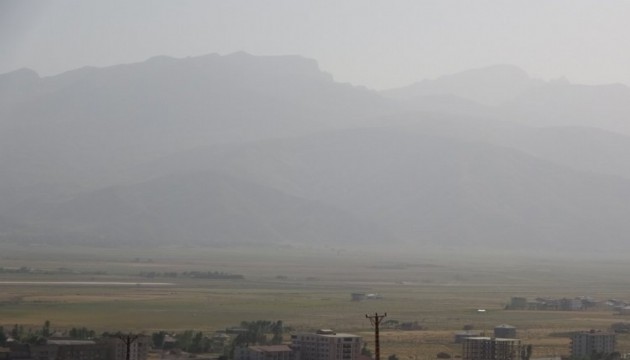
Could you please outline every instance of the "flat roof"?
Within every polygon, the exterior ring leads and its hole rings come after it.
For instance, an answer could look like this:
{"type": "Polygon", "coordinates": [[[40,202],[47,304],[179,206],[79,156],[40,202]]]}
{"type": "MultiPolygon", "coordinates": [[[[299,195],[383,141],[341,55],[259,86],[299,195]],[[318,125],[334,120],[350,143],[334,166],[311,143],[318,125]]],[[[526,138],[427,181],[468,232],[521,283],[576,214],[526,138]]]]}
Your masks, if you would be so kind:
{"type": "Polygon", "coordinates": [[[360,338],[361,336],[355,334],[343,333],[321,334],[323,333],[298,333],[294,335],[309,336],[332,337],[335,338],[353,337],[360,338]]]}
{"type": "Polygon", "coordinates": [[[287,352],[294,351],[287,345],[263,345],[259,346],[250,346],[248,347],[250,350],[262,352],[287,352]]]}
{"type": "Polygon", "coordinates": [[[486,340],[490,341],[509,342],[520,341],[520,339],[505,338],[501,338],[483,337],[467,337],[466,340],[486,340]]]}
{"type": "Polygon", "coordinates": [[[46,344],[51,345],[92,345],[96,344],[96,342],[92,340],[47,340],[46,344]]]}

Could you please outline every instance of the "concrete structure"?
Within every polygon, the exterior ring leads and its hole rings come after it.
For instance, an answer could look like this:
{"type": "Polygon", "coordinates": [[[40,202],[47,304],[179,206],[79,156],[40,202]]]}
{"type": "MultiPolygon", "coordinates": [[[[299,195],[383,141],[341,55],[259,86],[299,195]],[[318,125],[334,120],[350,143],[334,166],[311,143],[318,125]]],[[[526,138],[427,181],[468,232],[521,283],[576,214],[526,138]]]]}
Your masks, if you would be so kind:
{"type": "Polygon", "coordinates": [[[566,311],[573,311],[582,310],[584,309],[582,300],[578,298],[568,299],[570,298],[562,298],[564,299],[560,299],[560,309],[566,311]]]}
{"type": "Polygon", "coordinates": [[[363,301],[367,299],[365,293],[351,293],[351,301],[363,301]]]}
{"type": "Polygon", "coordinates": [[[234,360],[294,360],[295,356],[295,352],[288,345],[270,345],[268,346],[258,346],[236,347],[234,355],[234,360]]]}
{"type": "Polygon", "coordinates": [[[596,303],[594,299],[590,297],[582,296],[581,297],[571,298],[563,298],[559,299],[548,297],[538,297],[533,301],[529,301],[523,297],[512,297],[510,302],[505,308],[509,310],[551,310],[574,311],[584,310],[595,305],[596,303]]]}
{"type": "Polygon", "coordinates": [[[54,339],[56,340],[49,340],[44,344],[39,345],[17,344],[11,344],[8,352],[3,355],[5,359],[9,360],[18,359],[22,360],[26,359],[33,360],[111,360],[111,346],[90,340],[54,339]]]}
{"type": "Polygon", "coordinates": [[[519,339],[490,338],[491,337],[471,337],[464,339],[462,345],[462,360],[521,360],[521,345],[519,339]]]}
{"type": "Polygon", "coordinates": [[[602,354],[606,355],[615,352],[616,342],[616,334],[592,330],[591,331],[578,333],[571,336],[571,357],[575,359],[590,358],[593,353],[602,354]]]}
{"type": "Polygon", "coordinates": [[[511,310],[523,310],[527,308],[527,299],[524,297],[512,297],[510,303],[511,304],[507,307],[511,310]]]}
{"type": "Polygon", "coordinates": [[[499,325],[494,328],[494,337],[497,338],[506,338],[513,339],[517,338],[516,328],[513,326],[505,324],[501,324],[503,325],[499,325]]]}
{"type": "Polygon", "coordinates": [[[109,347],[104,344],[99,344],[90,340],[48,340],[45,347],[33,346],[31,352],[32,356],[39,359],[72,360],[108,360],[108,353],[109,347]]]}
{"type": "MultiPolygon", "coordinates": [[[[131,343],[129,360],[146,360],[148,356],[148,352],[151,342],[150,338],[147,336],[139,336],[136,340],[131,343]]],[[[108,345],[110,353],[109,358],[111,360],[126,360],[126,356],[127,348],[125,342],[121,339],[116,337],[112,337],[101,340],[101,343],[108,345]]]]}
{"type": "Polygon", "coordinates": [[[291,346],[296,353],[295,360],[357,360],[360,355],[363,342],[361,337],[356,335],[344,333],[337,333],[328,329],[323,329],[313,333],[304,333],[296,334],[291,336],[292,342],[291,346]]]}

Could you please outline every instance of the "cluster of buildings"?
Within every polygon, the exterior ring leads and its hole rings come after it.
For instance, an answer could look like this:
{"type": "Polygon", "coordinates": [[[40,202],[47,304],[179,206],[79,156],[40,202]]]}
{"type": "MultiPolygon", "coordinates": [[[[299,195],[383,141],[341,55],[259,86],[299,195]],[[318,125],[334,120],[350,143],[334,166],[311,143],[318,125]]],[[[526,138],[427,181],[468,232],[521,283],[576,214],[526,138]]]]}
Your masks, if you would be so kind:
{"type": "Polygon", "coordinates": [[[9,342],[5,348],[0,348],[0,360],[127,360],[146,360],[151,345],[149,337],[144,336],[139,336],[132,341],[128,347],[125,340],[117,337],[109,337],[98,340],[80,340],[57,338],[52,338],[47,340],[42,344],[23,344],[15,342],[9,342]],[[129,357],[126,356],[129,349],[129,357]]]}
{"type": "MultiPolygon", "coordinates": [[[[34,345],[14,343],[10,343],[7,348],[0,348],[0,360],[146,360],[151,345],[148,336],[138,336],[131,342],[123,337],[109,337],[98,341],[51,338],[43,344],[34,345]]],[[[369,360],[370,358],[362,355],[363,341],[360,336],[346,333],[338,333],[329,329],[321,329],[314,333],[300,333],[292,335],[290,344],[261,346],[247,346],[237,347],[234,352],[234,360],[369,360]]],[[[516,328],[510,325],[504,324],[494,328],[494,336],[480,336],[478,332],[468,331],[464,337],[458,332],[454,341],[462,344],[462,360],[530,360],[532,349],[530,345],[523,345],[520,339],[516,338],[516,328]]],[[[615,352],[616,334],[592,330],[571,334],[571,358],[576,360],[583,359],[619,359],[619,354],[615,352]]]]}
{"type": "MultiPolygon", "coordinates": [[[[494,327],[494,338],[508,338],[513,339],[517,338],[516,327],[506,324],[502,324],[494,327]]],[[[482,331],[478,330],[464,330],[455,332],[454,341],[456,343],[463,343],[466,338],[473,337],[482,337],[486,334],[482,331]]]]}
{"type": "Polygon", "coordinates": [[[375,293],[351,293],[351,301],[356,301],[375,300],[379,300],[383,298],[382,295],[375,293]]]}
{"type": "MultiPolygon", "coordinates": [[[[462,360],[529,360],[532,352],[531,346],[527,345],[522,345],[520,339],[514,338],[491,337],[475,336],[470,336],[461,340],[462,346],[462,360]]],[[[620,355],[616,350],[616,334],[612,333],[592,330],[587,332],[579,332],[571,335],[570,358],[575,360],[588,359],[620,359],[620,355]]],[[[511,331],[511,326],[500,331],[506,330],[511,331]]]]}
{"type": "Polygon", "coordinates": [[[509,310],[548,310],[571,311],[585,310],[590,307],[594,306],[597,303],[592,298],[588,297],[563,298],[539,297],[531,301],[524,297],[512,297],[510,303],[505,307],[509,310]]]}
{"type": "Polygon", "coordinates": [[[362,338],[356,335],[345,333],[338,333],[329,329],[322,329],[314,333],[300,333],[291,335],[291,345],[252,346],[240,348],[235,350],[234,360],[356,360],[360,359],[363,342],[362,338]]]}

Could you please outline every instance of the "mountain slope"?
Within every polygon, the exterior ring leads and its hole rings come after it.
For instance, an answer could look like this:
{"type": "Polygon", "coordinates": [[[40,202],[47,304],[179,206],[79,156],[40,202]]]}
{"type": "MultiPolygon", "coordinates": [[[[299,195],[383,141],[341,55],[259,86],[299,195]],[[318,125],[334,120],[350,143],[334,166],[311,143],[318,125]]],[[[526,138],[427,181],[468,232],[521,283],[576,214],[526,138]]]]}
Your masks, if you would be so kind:
{"type": "Polygon", "coordinates": [[[542,247],[559,248],[570,242],[571,249],[613,248],[623,243],[624,235],[630,228],[625,219],[630,207],[626,200],[630,194],[630,181],[615,177],[580,172],[542,160],[508,148],[420,134],[387,128],[342,131],[292,139],[266,141],[226,151],[200,150],[154,164],[155,168],[177,172],[186,171],[188,167],[205,167],[301,197],[332,205],[387,230],[407,246],[436,246],[466,246],[471,245],[530,249],[542,247]]]}
{"type": "Polygon", "coordinates": [[[490,67],[475,69],[441,77],[434,80],[426,80],[404,87],[380,92],[385,96],[399,101],[407,107],[415,110],[473,116],[513,121],[532,126],[546,127],[553,126],[571,126],[590,127],[630,135],[630,88],[622,84],[590,85],[571,84],[566,78],[546,82],[529,77],[522,69],[507,65],[497,65],[490,67]]]}
{"type": "Polygon", "coordinates": [[[34,78],[32,73],[20,72],[0,76],[0,90],[14,100],[0,105],[0,165],[12,176],[3,183],[63,182],[67,181],[96,182],[121,168],[176,151],[213,143],[237,142],[303,133],[338,126],[341,120],[387,111],[388,103],[375,93],[335,82],[326,74],[321,72],[314,61],[295,56],[255,57],[241,52],[226,56],[210,55],[186,59],[154,58],[142,63],[101,68],[86,68],[47,78],[34,78]],[[38,174],[29,173],[36,168],[38,174]]]}
{"type": "MultiPolygon", "coordinates": [[[[387,235],[376,226],[360,220],[343,211],[331,206],[285,194],[279,191],[242,180],[211,172],[175,175],[133,185],[112,187],[78,196],[73,200],[32,208],[22,209],[19,218],[30,219],[30,223],[43,230],[35,236],[31,233],[32,241],[47,242],[60,239],[100,244],[280,244],[300,243],[305,244],[328,244],[369,243],[387,239],[387,235]]],[[[14,235],[13,241],[19,240],[19,232],[14,235]]]]}
{"type": "MultiPolygon", "coordinates": [[[[356,245],[372,242],[411,249],[444,246],[518,249],[623,250],[630,204],[629,137],[585,127],[534,127],[522,124],[545,120],[535,113],[550,114],[549,124],[570,123],[553,115],[571,104],[557,94],[576,89],[573,85],[540,82],[511,67],[482,69],[425,83],[420,95],[389,100],[376,93],[335,82],[312,61],[296,57],[258,57],[240,53],[227,56],[212,55],[188,59],[154,58],[142,63],[100,69],[86,68],[46,79],[26,70],[0,76],[0,232],[0,239],[31,242],[202,243],[342,243],[356,245]],[[523,113],[529,98],[539,108],[523,113]]],[[[602,105],[625,101],[624,87],[580,88],[578,109],[598,103],[580,124],[600,114],[602,105]]]]}
{"type": "Polygon", "coordinates": [[[487,106],[495,106],[518,97],[522,93],[541,86],[543,82],[530,78],[528,74],[518,67],[509,65],[496,65],[482,68],[469,70],[450,75],[446,75],[432,80],[424,80],[405,87],[383,91],[382,94],[388,97],[406,100],[411,100],[434,95],[450,95],[469,100],[487,106]]]}

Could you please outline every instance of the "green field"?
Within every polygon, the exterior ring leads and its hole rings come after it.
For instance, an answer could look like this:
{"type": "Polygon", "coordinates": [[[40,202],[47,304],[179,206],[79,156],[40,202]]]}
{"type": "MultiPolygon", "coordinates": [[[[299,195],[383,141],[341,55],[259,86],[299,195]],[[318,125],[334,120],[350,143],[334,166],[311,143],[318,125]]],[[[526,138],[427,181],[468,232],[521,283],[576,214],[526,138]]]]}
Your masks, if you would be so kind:
{"type": "MultiPolygon", "coordinates": [[[[149,333],[158,330],[177,330],[193,329],[211,332],[252,320],[280,320],[298,331],[328,328],[361,334],[371,344],[371,329],[365,313],[388,312],[388,319],[404,322],[416,321],[427,329],[422,331],[383,330],[383,355],[396,353],[403,358],[431,359],[439,350],[459,354],[461,348],[453,343],[453,332],[469,324],[490,334],[494,326],[505,323],[516,326],[521,340],[534,345],[534,356],[568,354],[568,338],[552,334],[577,330],[606,329],[614,322],[630,322],[630,318],[615,314],[603,304],[589,311],[508,311],[503,309],[512,296],[536,297],[541,296],[562,297],[591,296],[598,300],[611,298],[630,299],[629,265],[622,261],[573,260],[514,258],[497,255],[490,257],[472,256],[392,254],[380,252],[285,247],[267,248],[197,248],[175,247],[143,248],[86,248],[71,246],[56,247],[0,245],[0,267],[7,269],[30,268],[25,272],[0,272],[0,325],[22,324],[35,329],[48,319],[57,330],[83,326],[100,331],[132,331],[149,333]],[[191,271],[216,271],[244,276],[244,280],[227,280],[153,277],[149,279],[138,274],[150,272],[187,272],[191,271]],[[8,282],[127,282],[119,285],[31,284],[8,283],[8,282]],[[379,293],[383,299],[358,302],[350,301],[351,292],[379,293]],[[149,283],[172,283],[168,285],[145,285],[149,283]]],[[[630,353],[630,338],[624,335],[619,337],[619,350],[630,353]]]]}

